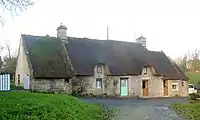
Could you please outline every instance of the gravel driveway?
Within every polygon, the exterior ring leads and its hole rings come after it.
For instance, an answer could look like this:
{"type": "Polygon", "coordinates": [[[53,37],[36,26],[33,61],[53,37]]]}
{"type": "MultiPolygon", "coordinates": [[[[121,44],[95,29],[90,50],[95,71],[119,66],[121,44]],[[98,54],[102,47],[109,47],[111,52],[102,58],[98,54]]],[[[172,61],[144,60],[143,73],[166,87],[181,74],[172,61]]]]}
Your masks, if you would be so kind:
{"type": "Polygon", "coordinates": [[[181,120],[181,119],[176,113],[171,110],[170,111],[169,105],[175,103],[187,103],[187,100],[183,98],[164,99],[114,99],[96,98],[84,98],[83,100],[90,103],[97,103],[102,104],[106,107],[109,108],[113,108],[117,109],[117,113],[115,120],[181,120]]]}

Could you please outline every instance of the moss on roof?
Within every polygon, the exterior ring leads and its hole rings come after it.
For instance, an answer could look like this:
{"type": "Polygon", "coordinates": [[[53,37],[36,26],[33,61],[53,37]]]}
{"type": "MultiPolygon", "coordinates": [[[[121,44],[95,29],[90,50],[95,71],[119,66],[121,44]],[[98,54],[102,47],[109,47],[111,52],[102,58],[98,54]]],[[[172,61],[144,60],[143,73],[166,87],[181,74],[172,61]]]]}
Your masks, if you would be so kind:
{"type": "Polygon", "coordinates": [[[54,37],[47,37],[33,36],[35,37],[28,35],[22,35],[22,37],[24,41],[26,46],[24,47],[27,49],[28,53],[33,69],[33,73],[35,78],[62,78],[71,77],[72,75],[72,71],[70,67],[69,60],[68,62],[66,54],[64,50],[64,49],[61,44],[62,44],[60,40],[54,37]]]}

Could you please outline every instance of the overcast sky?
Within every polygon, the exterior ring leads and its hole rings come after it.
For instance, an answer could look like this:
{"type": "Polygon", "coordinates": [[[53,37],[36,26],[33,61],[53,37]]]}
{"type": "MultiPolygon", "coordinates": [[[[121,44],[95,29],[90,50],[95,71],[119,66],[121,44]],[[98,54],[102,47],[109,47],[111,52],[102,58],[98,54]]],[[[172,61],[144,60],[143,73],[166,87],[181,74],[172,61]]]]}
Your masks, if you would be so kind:
{"type": "Polygon", "coordinates": [[[6,39],[10,41],[13,51],[17,50],[19,44],[20,34],[45,35],[56,36],[56,29],[61,22],[67,26],[68,30],[68,36],[79,37],[85,37],[101,39],[106,39],[106,26],[109,25],[109,39],[135,42],[135,38],[139,37],[141,34],[147,38],[147,48],[150,50],[159,51],[163,50],[167,55],[173,58],[181,56],[188,50],[192,50],[196,48],[200,48],[200,0],[39,0],[35,5],[30,7],[24,12],[13,19],[7,14],[5,17],[6,23],[0,30],[0,44],[3,44],[6,39]]]}

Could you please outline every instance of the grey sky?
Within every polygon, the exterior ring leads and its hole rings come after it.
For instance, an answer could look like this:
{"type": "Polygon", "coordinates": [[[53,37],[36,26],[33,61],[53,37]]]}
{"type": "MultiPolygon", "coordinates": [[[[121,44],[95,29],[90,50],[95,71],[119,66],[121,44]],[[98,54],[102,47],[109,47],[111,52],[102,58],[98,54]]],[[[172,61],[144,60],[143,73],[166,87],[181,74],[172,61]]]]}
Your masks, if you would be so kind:
{"type": "Polygon", "coordinates": [[[56,36],[56,28],[62,21],[68,28],[68,35],[75,37],[85,37],[101,39],[106,39],[106,26],[109,26],[110,39],[134,42],[136,38],[142,35],[147,38],[147,47],[149,50],[164,51],[169,56],[173,58],[181,56],[187,51],[192,49],[199,48],[200,38],[199,34],[200,32],[200,1],[198,0],[134,0],[41,0],[34,5],[28,8],[28,10],[13,19],[6,14],[6,23],[0,32],[0,44],[3,44],[4,40],[6,39],[10,40],[13,50],[13,51],[17,50],[21,33],[25,34],[42,35],[48,34],[52,36],[56,36]]]}

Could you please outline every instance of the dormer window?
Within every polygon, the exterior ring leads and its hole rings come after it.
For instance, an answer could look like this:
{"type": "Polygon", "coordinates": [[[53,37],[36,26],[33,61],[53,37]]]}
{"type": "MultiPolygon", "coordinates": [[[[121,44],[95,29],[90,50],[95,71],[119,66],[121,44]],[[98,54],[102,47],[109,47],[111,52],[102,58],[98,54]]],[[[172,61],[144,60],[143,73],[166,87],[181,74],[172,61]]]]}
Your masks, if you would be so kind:
{"type": "Polygon", "coordinates": [[[147,75],[147,67],[145,67],[143,73],[145,75],[147,75]]]}
{"type": "Polygon", "coordinates": [[[97,67],[97,73],[102,73],[102,65],[98,64],[97,67]]]}

